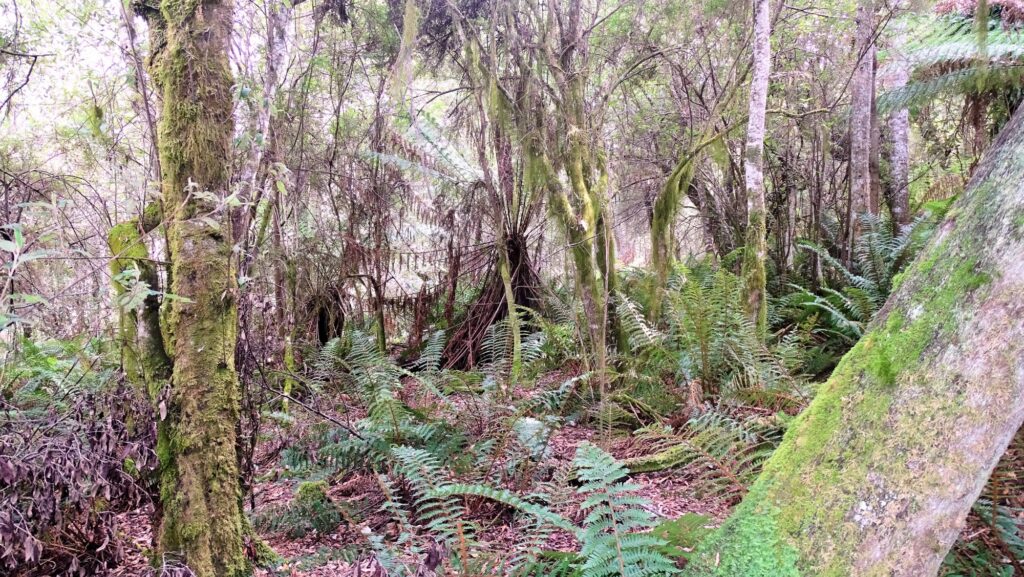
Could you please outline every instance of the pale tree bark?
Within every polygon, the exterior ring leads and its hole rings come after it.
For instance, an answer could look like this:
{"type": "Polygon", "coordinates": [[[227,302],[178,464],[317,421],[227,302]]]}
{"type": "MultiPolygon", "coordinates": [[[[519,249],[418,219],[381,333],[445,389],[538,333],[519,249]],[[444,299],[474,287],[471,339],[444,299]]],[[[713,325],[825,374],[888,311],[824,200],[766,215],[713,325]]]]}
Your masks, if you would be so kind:
{"type": "Polygon", "coordinates": [[[863,576],[920,577],[935,575],[1003,451],[1024,421],[1024,232],[1024,110],[1020,110],[1013,117],[917,260],[909,266],[863,339],[847,354],[807,409],[791,423],[781,445],[734,514],[704,543],[688,574],[706,576],[863,576]]]}
{"type": "Polygon", "coordinates": [[[850,199],[848,212],[846,258],[850,259],[853,244],[858,232],[858,216],[872,211],[872,198],[871,155],[874,83],[874,69],[875,49],[873,36],[874,32],[874,0],[858,0],[855,16],[856,23],[854,49],[857,61],[851,82],[850,127],[850,199]]]}
{"type": "Polygon", "coordinates": [[[745,305],[746,311],[762,336],[766,331],[766,314],[767,310],[765,261],[767,251],[766,234],[766,209],[764,185],[763,156],[766,110],[771,58],[770,47],[770,10],[768,0],[753,0],[754,36],[752,77],[749,102],[746,144],[744,160],[745,186],[747,202],[747,224],[745,254],[742,269],[745,292],[745,305]]]}
{"type": "MultiPolygon", "coordinates": [[[[910,222],[910,113],[905,109],[900,109],[892,114],[889,118],[889,163],[892,168],[892,181],[890,185],[890,209],[897,224],[901,226],[910,222]]],[[[905,66],[898,77],[894,79],[895,83],[894,88],[905,86],[909,79],[905,66]]]]}
{"type": "Polygon", "coordinates": [[[171,384],[159,394],[160,431],[157,450],[160,461],[162,521],[158,530],[158,558],[183,560],[198,577],[223,577],[247,574],[249,566],[243,543],[244,527],[236,437],[239,420],[240,393],[234,361],[237,324],[237,285],[232,263],[231,225],[223,199],[227,196],[228,172],[233,125],[231,87],[233,82],[227,55],[232,15],[229,0],[162,0],[159,7],[164,29],[164,43],[152,47],[151,67],[162,96],[159,140],[165,220],[171,264],[170,292],[179,297],[170,301],[167,331],[173,362],[171,384]]]}
{"type": "MultiPolygon", "coordinates": [[[[905,107],[892,112],[888,119],[889,151],[889,162],[891,170],[889,202],[894,221],[899,227],[910,223],[909,190],[909,135],[910,129],[909,112],[905,107]]],[[[891,83],[889,90],[903,88],[909,81],[909,64],[898,55],[892,65],[889,79],[891,83]]]]}

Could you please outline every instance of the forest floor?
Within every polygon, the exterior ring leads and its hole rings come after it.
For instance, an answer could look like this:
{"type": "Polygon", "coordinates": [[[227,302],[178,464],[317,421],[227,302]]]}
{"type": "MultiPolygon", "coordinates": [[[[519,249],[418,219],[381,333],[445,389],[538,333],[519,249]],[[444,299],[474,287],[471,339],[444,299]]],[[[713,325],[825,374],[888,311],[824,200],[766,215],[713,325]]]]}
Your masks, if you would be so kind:
{"type": "MultiPolygon", "coordinates": [[[[352,559],[351,552],[358,546],[367,544],[366,530],[394,538],[397,529],[389,516],[379,510],[385,499],[374,477],[365,473],[350,473],[328,479],[327,495],[344,510],[357,512],[361,523],[344,522],[329,535],[312,531],[299,538],[289,537],[286,532],[260,531],[260,537],[282,558],[276,568],[256,570],[257,577],[345,577],[362,574],[357,566],[368,558],[352,559]]],[[[285,445],[320,418],[297,407],[292,411],[297,422],[287,429],[275,428],[262,435],[256,452],[257,472],[249,513],[251,517],[274,512],[292,501],[300,480],[289,478],[277,455],[285,445]]],[[[718,524],[728,514],[731,504],[719,498],[700,497],[695,490],[696,482],[684,469],[632,475],[630,480],[642,488],[638,491],[650,502],[649,511],[660,521],[676,519],[688,513],[697,513],[718,524]]],[[[640,449],[624,433],[608,434],[588,427],[566,424],[554,433],[549,442],[550,452],[542,464],[557,467],[571,462],[579,445],[588,441],[598,445],[619,459],[635,456],[640,449]]],[[[142,574],[149,562],[147,552],[151,550],[152,528],[148,510],[137,510],[119,515],[118,522],[127,544],[126,561],[113,575],[130,576],[142,574]]],[[[480,526],[476,538],[487,550],[508,552],[521,535],[511,516],[498,507],[480,504],[472,510],[472,520],[480,526]]],[[[545,546],[552,551],[575,551],[579,546],[574,537],[565,532],[555,532],[545,546]]],[[[574,521],[581,521],[580,497],[552,504],[553,510],[574,521]]],[[[411,397],[418,393],[410,383],[402,396],[411,397]]],[[[563,379],[565,374],[552,374],[541,378],[563,379]]],[[[338,406],[344,406],[344,399],[338,399],[338,406]]],[[[509,487],[521,491],[525,487],[509,487]]]]}

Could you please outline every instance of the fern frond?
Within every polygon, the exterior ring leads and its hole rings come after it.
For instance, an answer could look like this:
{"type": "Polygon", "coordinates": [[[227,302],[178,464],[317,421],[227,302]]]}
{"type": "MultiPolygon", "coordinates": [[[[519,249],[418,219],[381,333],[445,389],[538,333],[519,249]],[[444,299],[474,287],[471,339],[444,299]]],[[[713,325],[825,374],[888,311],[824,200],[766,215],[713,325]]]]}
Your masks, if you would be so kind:
{"type": "Polygon", "coordinates": [[[587,511],[583,530],[580,535],[581,549],[580,554],[585,559],[580,569],[583,577],[606,577],[628,575],[645,576],[677,574],[679,569],[660,551],[665,543],[648,532],[654,525],[653,515],[645,508],[648,504],[645,498],[635,494],[639,486],[625,481],[628,471],[622,464],[593,444],[585,443],[578,448],[574,461],[578,479],[583,483],[577,492],[587,494],[580,507],[587,511]]]}
{"type": "Polygon", "coordinates": [[[566,519],[546,507],[528,501],[504,489],[497,489],[483,485],[459,484],[450,484],[433,491],[430,496],[437,499],[443,499],[458,495],[463,496],[470,495],[480,497],[501,503],[542,522],[573,534],[578,534],[579,529],[566,519]]]}

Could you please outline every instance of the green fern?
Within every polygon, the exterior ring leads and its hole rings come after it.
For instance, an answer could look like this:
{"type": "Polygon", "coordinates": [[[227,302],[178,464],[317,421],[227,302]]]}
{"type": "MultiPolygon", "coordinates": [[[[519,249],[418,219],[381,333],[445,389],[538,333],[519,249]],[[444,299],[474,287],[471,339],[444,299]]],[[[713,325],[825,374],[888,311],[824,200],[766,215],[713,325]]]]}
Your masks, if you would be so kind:
{"type": "Polygon", "coordinates": [[[672,344],[679,352],[678,373],[684,382],[698,378],[705,393],[736,391],[753,387],[765,390],[786,390],[792,386],[792,380],[782,364],[759,336],[755,326],[743,312],[742,287],[738,278],[724,269],[710,270],[695,268],[671,278],[668,298],[669,334],[672,344]]]}
{"type": "Polygon", "coordinates": [[[322,481],[300,483],[293,499],[288,505],[267,510],[254,517],[253,525],[262,531],[283,532],[293,539],[300,538],[311,532],[315,531],[321,535],[331,534],[343,521],[341,509],[326,495],[327,483],[322,481]]]}
{"type": "Polygon", "coordinates": [[[803,240],[798,246],[817,255],[834,274],[839,288],[822,287],[817,295],[799,286],[789,285],[795,290],[781,300],[782,306],[790,310],[790,316],[801,322],[806,321],[810,315],[817,315],[815,332],[823,337],[837,339],[847,347],[852,346],[862,335],[867,324],[888,298],[895,278],[912,259],[930,236],[941,214],[926,212],[896,233],[892,220],[887,216],[862,215],[860,219],[863,232],[855,243],[853,265],[848,268],[823,247],[803,240]]]}
{"type": "Polygon", "coordinates": [[[410,485],[414,496],[414,506],[417,521],[424,526],[427,531],[441,539],[445,544],[453,544],[460,534],[456,521],[461,516],[461,505],[450,495],[444,493],[444,489],[449,485],[440,462],[435,456],[424,450],[405,446],[399,446],[392,449],[395,469],[410,485]]]}
{"type": "Polygon", "coordinates": [[[678,573],[676,567],[660,550],[666,543],[649,532],[654,525],[654,516],[644,508],[646,500],[635,493],[642,487],[625,481],[628,470],[608,454],[590,443],[585,443],[578,448],[574,462],[581,485],[577,492],[587,495],[580,507],[587,512],[581,536],[582,577],[669,575],[678,573]]]}
{"type": "Polygon", "coordinates": [[[625,465],[636,472],[657,471],[677,467],[685,467],[694,477],[696,487],[708,496],[733,501],[745,494],[748,487],[760,471],[761,467],[781,441],[783,427],[775,418],[749,417],[735,418],[723,407],[692,418],[678,434],[663,427],[648,427],[638,432],[638,438],[651,447],[651,454],[627,460],[625,465]]]}
{"type": "MultiPolygon", "coordinates": [[[[640,487],[626,481],[628,472],[623,465],[608,454],[592,444],[584,443],[578,448],[573,463],[576,479],[582,484],[576,491],[585,497],[581,505],[586,514],[581,528],[544,505],[545,498],[539,495],[521,497],[507,490],[480,485],[433,482],[434,487],[419,498],[454,512],[459,508],[452,502],[455,496],[473,496],[497,502],[517,511],[529,519],[535,529],[527,532],[528,540],[518,547],[519,553],[507,561],[514,567],[506,567],[503,574],[526,575],[579,575],[583,577],[618,576],[673,575],[679,571],[662,551],[666,543],[650,533],[655,518],[647,509],[648,501],[636,493],[640,487]],[[582,545],[580,556],[571,555],[552,560],[540,549],[540,542],[528,536],[545,535],[552,529],[566,531],[577,537],[582,545]]],[[[413,469],[430,469],[434,465],[424,455],[420,454],[409,460],[415,463],[413,469]]],[[[417,482],[417,486],[425,487],[431,484],[417,482]]]]}

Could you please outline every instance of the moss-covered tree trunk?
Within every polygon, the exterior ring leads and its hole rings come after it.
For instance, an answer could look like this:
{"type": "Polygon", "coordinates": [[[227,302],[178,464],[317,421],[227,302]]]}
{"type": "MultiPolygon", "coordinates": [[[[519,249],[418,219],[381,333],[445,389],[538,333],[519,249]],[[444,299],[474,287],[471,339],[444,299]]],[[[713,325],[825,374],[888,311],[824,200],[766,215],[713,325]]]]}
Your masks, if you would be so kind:
{"type": "Polygon", "coordinates": [[[159,127],[159,148],[162,171],[162,189],[171,266],[171,292],[179,298],[170,300],[167,331],[174,362],[171,385],[161,393],[159,403],[163,430],[157,446],[161,464],[161,496],[164,517],[158,531],[160,556],[182,559],[199,577],[243,575],[249,569],[243,546],[243,518],[236,447],[240,394],[234,362],[237,316],[235,276],[232,269],[231,228],[222,199],[227,195],[228,171],[233,124],[231,94],[232,79],[227,53],[231,27],[231,9],[228,0],[162,0],[159,13],[165,28],[165,44],[153,47],[152,74],[162,94],[162,114],[159,127]]]}
{"type": "Polygon", "coordinates": [[[781,445],[732,517],[703,546],[699,560],[688,568],[689,575],[746,576],[855,576],[920,577],[935,575],[1001,454],[1024,419],[1024,113],[1018,111],[980,166],[966,190],[919,257],[901,277],[893,293],[863,338],[846,356],[806,410],[790,426],[781,445]]]}
{"type": "Polygon", "coordinates": [[[160,390],[170,377],[172,363],[166,352],[160,322],[160,300],[156,293],[161,288],[156,268],[150,259],[143,235],[155,229],[160,223],[159,206],[155,203],[148,206],[140,217],[114,225],[108,234],[108,244],[112,256],[110,267],[115,293],[119,298],[119,328],[118,339],[121,351],[122,367],[129,382],[143,390],[152,399],[156,399],[160,390]],[[147,291],[141,303],[124,303],[122,297],[130,290],[147,291]]]}

